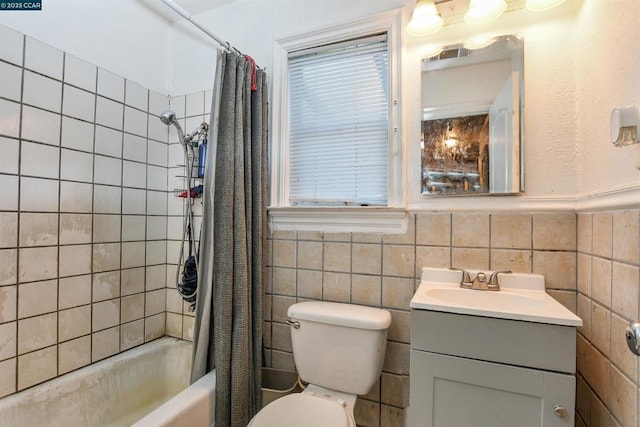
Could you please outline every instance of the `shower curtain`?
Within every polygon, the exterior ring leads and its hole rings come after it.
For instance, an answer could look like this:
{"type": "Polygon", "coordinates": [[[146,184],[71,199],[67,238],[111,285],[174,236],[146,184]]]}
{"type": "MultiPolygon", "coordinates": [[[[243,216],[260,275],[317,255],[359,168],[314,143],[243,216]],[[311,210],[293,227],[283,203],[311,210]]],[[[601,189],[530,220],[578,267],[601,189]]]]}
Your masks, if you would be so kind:
{"type": "Polygon", "coordinates": [[[194,338],[194,346],[191,379],[192,383],[216,367],[215,426],[245,426],[260,408],[261,401],[262,331],[263,251],[266,224],[267,102],[266,75],[244,57],[233,52],[218,52],[211,117],[209,150],[204,185],[203,217],[194,338]]]}

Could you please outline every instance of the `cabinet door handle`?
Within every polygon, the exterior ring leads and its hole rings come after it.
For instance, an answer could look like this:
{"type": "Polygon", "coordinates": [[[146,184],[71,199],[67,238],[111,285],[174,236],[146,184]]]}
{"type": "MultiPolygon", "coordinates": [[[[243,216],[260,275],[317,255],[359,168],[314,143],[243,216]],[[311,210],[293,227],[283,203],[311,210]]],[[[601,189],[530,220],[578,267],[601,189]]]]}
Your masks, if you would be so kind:
{"type": "Polygon", "coordinates": [[[554,413],[557,417],[562,418],[563,418],[567,417],[568,413],[568,411],[563,407],[559,405],[555,405],[554,409],[554,413]]]}

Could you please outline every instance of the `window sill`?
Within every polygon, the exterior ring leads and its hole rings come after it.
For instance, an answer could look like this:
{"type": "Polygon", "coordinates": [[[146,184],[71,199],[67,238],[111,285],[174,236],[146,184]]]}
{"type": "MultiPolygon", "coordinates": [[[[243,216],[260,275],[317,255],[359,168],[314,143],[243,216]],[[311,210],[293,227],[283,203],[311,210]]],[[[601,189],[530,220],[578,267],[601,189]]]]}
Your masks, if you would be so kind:
{"type": "Polygon", "coordinates": [[[390,234],[400,234],[406,232],[408,221],[407,212],[402,208],[376,207],[276,207],[268,209],[269,221],[271,230],[337,232],[366,232],[390,234]]]}

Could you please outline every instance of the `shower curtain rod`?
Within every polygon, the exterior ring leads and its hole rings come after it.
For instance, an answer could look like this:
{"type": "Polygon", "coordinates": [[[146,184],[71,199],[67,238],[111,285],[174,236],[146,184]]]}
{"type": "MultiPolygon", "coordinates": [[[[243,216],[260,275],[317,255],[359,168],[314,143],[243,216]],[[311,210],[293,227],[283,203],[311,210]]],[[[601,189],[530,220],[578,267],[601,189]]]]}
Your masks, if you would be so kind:
{"type": "Polygon", "coordinates": [[[192,16],[184,9],[172,0],[162,0],[166,5],[184,18],[196,27],[214,40],[219,44],[229,50],[233,49],[239,52],[240,51],[232,47],[229,43],[224,41],[209,31],[204,27],[196,21],[192,19],[192,16]]]}

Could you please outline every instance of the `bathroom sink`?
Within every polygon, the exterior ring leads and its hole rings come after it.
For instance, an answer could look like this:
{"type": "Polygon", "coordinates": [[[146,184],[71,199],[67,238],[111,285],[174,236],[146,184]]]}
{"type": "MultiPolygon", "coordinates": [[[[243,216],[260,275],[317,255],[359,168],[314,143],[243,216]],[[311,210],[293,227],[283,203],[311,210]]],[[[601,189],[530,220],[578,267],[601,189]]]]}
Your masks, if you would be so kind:
{"type": "MultiPolygon", "coordinates": [[[[582,320],[545,292],[544,277],[540,275],[519,273],[500,274],[499,279],[501,291],[485,291],[466,289],[459,287],[462,272],[453,270],[438,268],[423,268],[422,279],[419,287],[411,301],[411,308],[471,315],[571,326],[582,326],[582,320]]],[[[470,271],[471,277],[475,277],[478,271],[470,271]]]]}

